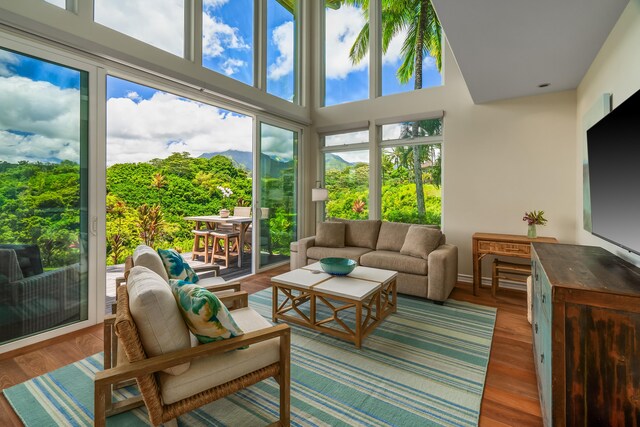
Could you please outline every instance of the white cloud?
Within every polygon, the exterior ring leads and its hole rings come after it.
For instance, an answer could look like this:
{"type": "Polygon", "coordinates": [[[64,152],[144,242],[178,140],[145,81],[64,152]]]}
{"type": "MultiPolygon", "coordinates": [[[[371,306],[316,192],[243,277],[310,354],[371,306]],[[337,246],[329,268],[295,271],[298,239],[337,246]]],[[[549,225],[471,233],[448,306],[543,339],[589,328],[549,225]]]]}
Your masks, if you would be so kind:
{"type": "Polygon", "coordinates": [[[139,94],[137,92],[133,91],[129,91],[128,93],[127,91],[126,97],[133,100],[140,100],[141,98],[139,94]]]}
{"type": "Polygon", "coordinates": [[[94,13],[96,22],[179,56],[183,56],[184,48],[184,0],[154,0],[152,8],[149,1],[135,0],[96,0],[94,13]]]}
{"type": "Polygon", "coordinates": [[[149,161],[154,158],[166,158],[174,152],[189,152],[195,158],[204,153],[222,151],[232,149],[252,151],[252,121],[251,117],[232,115],[212,106],[191,101],[167,93],[157,92],[149,99],[136,102],[127,98],[110,98],[107,104],[107,165],[116,163],[139,162],[149,161]]]}
{"type": "Polygon", "coordinates": [[[268,78],[274,80],[279,79],[293,72],[294,67],[295,47],[294,21],[288,21],[275,28],[272,33],[272,38],[278,52],[275,63],[269,65],[268,72],[268,78]]]}
{"type": "Polygon", "coordinates": [[[0,159],[10,162],[16,162],[21,160],[44,161],[57,159],[79,161],[80,95],[77,89],[62,89],[48,82],[36,81],[23,77],[12,76],[10,77],[0,77],[0,105],[10,105],[11,108],[0,108],[0,159]]]}
{"type": "Polygon", "coordinates": [[[261,148],[264,154],[287,161],[292,159],[293,138],[294,134],[292,131],[274,126],[268,125],[263,125],[261,131],[261,148]]]}
{"type": "Polygon", "coordinates": [[[364,143],[369,141],[369,131],[367,130],[354,132],[344,133],[333,135],[329,135],[325,137],[325,146],[338,146],[342,145],[360,143],[364,143]]]}
{"type": "Polygon", "coordinates": [[[337,10],[326,9],[326,33],[325,37],[326,61],[326,77],[329,79],[345,79],[350,73],[368,68],[369,63],[369,58],[368,54],[357,64],[352,64],[349,58],[349,52],[358,34],[366,22],[362,14],[361,9],[350,6],[344,5],[337,10]]]}
{"type": "Polygon", "coordinates": [[[238,28],[232,27],[226,24],[216,17],[212,16],[208,13],[203,13],[203,56],[208,57],[217,57],[222,55],[226,49],[236,49],[245,50],[250,48],[241,35],[238,28]]]}
{"type": "Polygon", "coordinates": [[[229,0],[203,0],[203,6],[206,8],[216,8],[228,3],[229,0]]]}
{"type": "Polygon", "coordinates": [[[19,64],[20,60],[16,54],[0,49],[0,76],[8,76],[13,74],[10,69],[10,66],[19,64]]]}
{"type": "Polygon", "coordinates": [[[247,64],[247,62],[242,60],[230,58],[225,60],[221,67],[222,71],[227,75],[230,76],[234,74],[247,64]]]}

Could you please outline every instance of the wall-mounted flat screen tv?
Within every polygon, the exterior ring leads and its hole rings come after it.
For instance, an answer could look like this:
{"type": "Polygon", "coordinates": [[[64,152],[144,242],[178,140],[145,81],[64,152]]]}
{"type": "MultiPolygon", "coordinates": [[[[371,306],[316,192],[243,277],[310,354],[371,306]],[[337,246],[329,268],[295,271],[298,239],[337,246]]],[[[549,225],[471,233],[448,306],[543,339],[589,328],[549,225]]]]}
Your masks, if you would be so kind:
{"type": "Polygon", "coordinates": [[[587,131],[588,162],[590,186],[592,231],[593,234],[635,253],[640,254],[640,89],[587,131]]]}

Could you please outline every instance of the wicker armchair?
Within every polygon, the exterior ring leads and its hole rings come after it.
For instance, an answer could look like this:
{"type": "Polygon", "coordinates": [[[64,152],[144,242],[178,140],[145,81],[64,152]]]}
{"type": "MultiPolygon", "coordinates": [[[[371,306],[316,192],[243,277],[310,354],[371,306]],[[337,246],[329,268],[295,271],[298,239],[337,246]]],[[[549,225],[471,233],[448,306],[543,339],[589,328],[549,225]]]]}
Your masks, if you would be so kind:
{"type": "MultiPolygon", "coordinates": [[[[245,330],[245,335],[148,358],[145,353],[139,333],[130,311],[128,291],[126,285],[117,288],[117,314],[105,320],[105,326],[113,327],[126,354],[128,360],[114,368],[97,373],[95,380],[95,426],[104,426],[108,416],[127,411],[139,406],[146,405],[151,423],[156,426],[162,423],[177,425],[175,419],[179,416],[215,400],[222,398],[270,377],[274,377],[280,385],[280,420],[273,425],[289,426],[290,422],[290,328],[286,325],[273,326],[251,331],[245,330]],[[162,377],[160,371],[202,358],[213,358],[220,357],[231,350],[279,338],[279,361],[252,371],[244,372],[231,380],[171,403],[165,403],[162,392],[162,377]],[[121,402],[112,403],[111,392],[112,386],[133,377],[136,379],[142,396],[121,402]]],[[[237,292],[221,297],[222,302],[227,304],[234,300],[244,307],[238,310],[251,310],[248,306],[247,292],[237,292]]]]}

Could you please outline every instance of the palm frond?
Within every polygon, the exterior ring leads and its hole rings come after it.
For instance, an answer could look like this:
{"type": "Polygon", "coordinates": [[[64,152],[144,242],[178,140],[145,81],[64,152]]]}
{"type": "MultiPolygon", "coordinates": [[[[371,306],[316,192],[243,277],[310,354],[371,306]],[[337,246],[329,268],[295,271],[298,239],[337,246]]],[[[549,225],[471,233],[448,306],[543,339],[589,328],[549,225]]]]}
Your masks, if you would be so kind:
{"type": "Polygon", "coordinates": [[[352,64],[356,64],[366,57],[369,52],[369,24],[367,21],[363,26],[350,50],[349,55],[352,64]]]}

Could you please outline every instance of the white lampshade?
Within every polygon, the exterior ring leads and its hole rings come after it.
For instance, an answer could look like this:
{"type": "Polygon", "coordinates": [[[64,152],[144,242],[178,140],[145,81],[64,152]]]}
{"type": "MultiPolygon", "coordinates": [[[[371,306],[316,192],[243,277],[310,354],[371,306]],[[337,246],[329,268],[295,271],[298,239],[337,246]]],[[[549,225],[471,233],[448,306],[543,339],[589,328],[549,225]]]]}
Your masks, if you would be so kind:
{"type": "Polygon", "coordinates": [[[313,188],[312,191],[312,201],[315,202],[325,201],[328,200],[328,190],[324,188],[313,188]]]}

